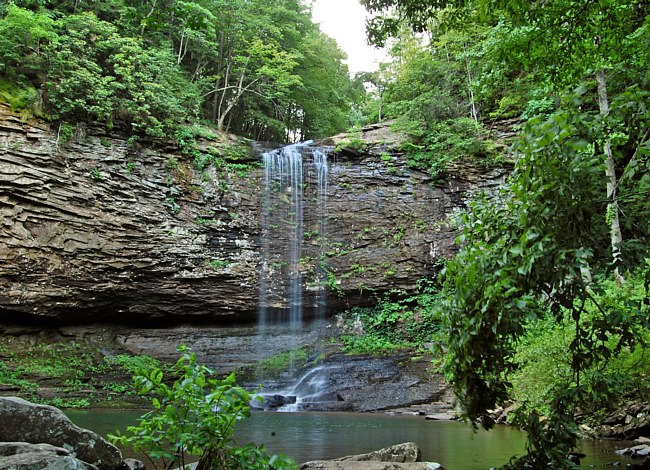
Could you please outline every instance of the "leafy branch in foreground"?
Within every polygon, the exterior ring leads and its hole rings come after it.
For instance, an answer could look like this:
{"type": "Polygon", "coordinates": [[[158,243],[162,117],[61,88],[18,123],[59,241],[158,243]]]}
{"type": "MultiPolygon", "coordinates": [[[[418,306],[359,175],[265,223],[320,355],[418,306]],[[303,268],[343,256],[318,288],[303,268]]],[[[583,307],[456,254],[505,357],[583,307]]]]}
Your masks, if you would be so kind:
{"type": "Polygon", "coordinates": [[[141,417],[138,425],[128,427],[126,436],[118,432],[108,437],[112,442],[131,447],[136,451],[143,452],[155,468],[168,469],[185,466],[187,455],[200,455],[198,470],[207,470],[213,468],[228,470],[274,470],[295,469],[295,464],[286,458],[268,454],[264,449],[253,444],[238,446],[234,444],[233,433],[236,422],[250,416],[250,406],[251,394],[241,387],[236,386],[234,373],[222,380],[215,378],[212,370],[196,362],[196,355],[183,346],[178,349],[183,354],[176,364],[174,370],[179,377],[171,386],[163,383],[163,372],[159,369],[144,371],[134,377],[134,384],[139,394],[149,396],[154,409],[141,417]]]}
{"type": "Polygon", "coordinates": [[[518,147],[520,154],[514,173],[496,201],[484,199],[474,202],[465,219],[461,252],[447,264],[442,307],[448,314],[449,344],[446,371],[468,419],[489,428],[493,424],[486,413],[511,397],[510,375],[520,367],[515,356],[516,347],[530,323],[549,314],[558,324],[568,320],[574,329],[569,348],[571,375],[550,394],[552,399],[542,421],[538,410],[529,409],[516,420],[529,434],[528,455],[512,464],[512,468],[538,468],[549,465],[555,468],[574,468],[567,455],[577,442],[576,412],[593,399],[594,383],[586,382],[584,372],[592,367],[601,368],[613,357],[644,342],[644,332],[648,327],[648,308],[644,301],[628,302],[623,305],[607,305],[598,300],[598,284],[591,281],[591,273],[611,270],[608,225],[602,214],[604,195],[603,155],[597,137],[603,124],[603,117],[582,105],[589,98],[585,87],[567,96],[563,108],[545,120],[532,119],[518,147]]]}

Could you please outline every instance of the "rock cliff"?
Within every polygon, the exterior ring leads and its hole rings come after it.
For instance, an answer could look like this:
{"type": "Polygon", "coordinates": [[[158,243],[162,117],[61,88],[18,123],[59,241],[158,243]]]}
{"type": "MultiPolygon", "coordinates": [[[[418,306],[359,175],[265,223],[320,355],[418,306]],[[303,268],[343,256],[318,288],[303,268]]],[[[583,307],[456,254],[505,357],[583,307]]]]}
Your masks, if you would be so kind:
{"type": "MultiPolygon", "coordinates": [[[[27,121],[0,105],[0,321],[79,323],[106,321],[151,324],[188,321],[242,322],[254,319],[258,312],[263,173],[259,165],[259,151],[252,150],[247,164],[197,170],[191,158],[170,141],[151,141],[141,145],[121,133],[89,128],[64,142],[60,135],[43,122],[27,121]]],[[[328,305],[334,309],[371,302],[369,292],[413,288],[418,279],[434,272],[437,259],[451,255],[456,232],[444,222],[450,214],[463,205],[473,190],[499,185],[505,172],[464,166],[449,173],[444,183],[434,184],[426,173],[410,170],[385,140],[362,154],[350,152],[330,156],[327,253],[325,262],[332,275],[328,286],[305,291],[304,300],[307,310],[314,305],[315,290],[328,289],[328,305]]],[[[302,270],[306,280],[321,260],[317,255],[322,248],[314,240],[315,215],[306,204],[302,270]]],[[[228,157],[226,149],[238,142],[225,134],[218,139],[200,141],[201,147],[228,157]]],[[[282,309],[284,299],[270,296],[269,302],[282,309]]],[[[308,202],[311,192],[306,187],[304,198],[308,202]]]]}

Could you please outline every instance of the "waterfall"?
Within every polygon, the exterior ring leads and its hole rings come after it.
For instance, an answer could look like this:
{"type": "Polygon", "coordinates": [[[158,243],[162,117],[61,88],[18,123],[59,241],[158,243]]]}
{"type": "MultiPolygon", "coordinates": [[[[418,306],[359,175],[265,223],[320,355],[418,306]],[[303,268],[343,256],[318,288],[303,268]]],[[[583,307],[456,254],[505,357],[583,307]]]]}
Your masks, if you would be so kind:
{"type": "Polygon", "coordinates": [[[320,260],[323,260],[327,218],[328,164],[326,152],[311,147],[311,141],[291,145],[263,153],[264,175],[264,189],[261,240],[262,260],[260,270],[259,308],[258,319],[260,332],[263,333],[267,326],[274,323],[287,323],[292,330],[298,330],[303,324],[303,302],[304,280],[301,272],[305,238],[305,216],[316,214],[319,237],[321,241],[318,263],[318,273],[321,285],[316,295],[317,317],[324,318],[326,306],[324,282],[326,272],[322,269],[320,260]],[[312,206],[304,194],[308,187],[315,192],[316,207],[312,206]],[[315,182],[308,178],[304,175],[315,175],[315,182]],[[311,161],[304,158],[312,155],[311,161]]]}
{"type": "MultiPolygon", "coordinates": [[[[313,153],[314,161],[314,166],[316,170],[318,186],[317,199],[317,208],[319,231],[321,242],[319,243],[320,253],[319,260],[323,262],[325,255],[325,243],[327,232],[327,209],[328,187],[328,176],[329,170],[327,158],[327,154],[319,149],[315,149],[313,153]]],[[[319,289],[317,297],[317,319],[322,321],[325,317],[326,303],[326,296],[327,292],[324,285],[319,289]]],[[[319,261],[319,270],[321,283],[324,284],[328,275],[319,261]]]]}

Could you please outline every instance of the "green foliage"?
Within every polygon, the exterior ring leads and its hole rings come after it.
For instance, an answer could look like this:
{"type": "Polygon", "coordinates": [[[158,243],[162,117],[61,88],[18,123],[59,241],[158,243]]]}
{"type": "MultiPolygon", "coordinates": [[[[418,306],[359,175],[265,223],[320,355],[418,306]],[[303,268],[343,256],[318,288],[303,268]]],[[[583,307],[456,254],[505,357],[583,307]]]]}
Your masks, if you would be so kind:
{"type": "MultiPolygon", "coordinates": [[[[429,124],[462,117],[498,119],[521,114],[530,120],[520,141],[514,146],[518,159],[509,183],[495,198],[480,197],[465,217],[460,252],[447,266],[440,310],[446,314],[449,339],[446,372],[469,420],[491,426],[485,412],[509,398],[514,381],[521,399],[526,399],[515,421],[529,432],[528,454],[510,464],[508,468],[574,468],[566,456],[576,446],[576,412],[611,405],[622,393],[646,394],[645,370],[632,388],[619,367],[644,350],[648,324],[648,275],[643,256],[647,256],[650,237],[647,221],[647,206],[637,196],[647,190],[648,160],[648,36],[648,5],[637,1],[579,2],[572,0],[488,2],[468,2],[416,0],[361,0],[375,16],[369,22],[369,38],[381,44],[390,36],[399,38],[393,50],[397,58],[393,66],[397,75],[408,80],[388,86],[386,108],[397,116],[406,115],[415,130],[426,130],[429,124]],[[612,273],[612,258],[618,269],[646,270],[642,283],[633,275],[615,287],[602,280],[612,273]],[[415,31],[429,30],[431,48],[419,47],[404,25],[415,31]],[[624,244],[617,243],[616,219],[628,219],[622,226],[624,244]],[[635,174],[634,179],[617,178],[629,172],[635,174]],[[644,294],[633,291],[644,283],[644,294]],[[421,78],[428,69],[430,81],[421,78]],[[464,111],[461,96],[470,107],[464,111]]],[[[410,153],[426,150],[415,147],[410,153]]]]}
{"type": "MultiPolygon", "coordinates": [[[[473,421],[484,419],[485,411],[508,399],[511,387],[510,376],[520,366],[513,348],[533,318],[542,318],[547,311],[561,327],[568,317],[573,332],[567,340],[568,371],[561,366],[557,380],[567,379],[560,388],[550,384],[534,398],[539,404],[543,394],[547,412],[558,416],[558,427],[553,432],[562,433],[569,415],[578,403],[568,403],[569,398],[582,396],[589,392],[591,381],[585,376],[592,369],[600,369],[613,357],[643,341],[643,333],[648,324],[648,313],[635,298],[630,298],[623,304],[602,303],[596,291],[599,286],[588,283],[585,273],[590,270],[605,271],[609,266],[609,231],[601,212],[604,173],[600,157],[591,143],[600,125],[600,115],[580,107],[585,91],[566,97],[566,106],[546,120],[532,120],[518,147],[521,153],[513,175],[496,202],[484,199],[474,202],[464,221],[461,252],[447,265],[443,307],[448,314],[448,329],[459,333],[450,335],[446,372],[467,415],[473,421]],[[559,395],[558,389],[573,391],[568,395],[559,395]],[[613,348],[608,345],[610,340],[616,342],[613,348]]],[[[530,439],[537,440],[535,414],[532,410],[528,420],[519,420],[531,432],[530,439]]],[[[567,441],[551,443],[562,452],[575,443],[574,436],[567,431],[567,441]]],[[[562,349],[561,337],[557,334],[549,348],[557,350],[562,349]]],[[[557,466],[565,465],[559,460],[548,457],[557,466]]]]}
{"type": "Polygon", "coordinates": [[[292,350],[274,355],[258,362],[255,367],[258,374],[263,377],[273,377],[283,372],[292,368],[301,368],[307,363],[307,348],[300,348],[298,349],[292,350]]]}
{"type": "Polygon", "coordinates": [[[377,304],[370,308],[362,308],[356,307],[344,313],[343,318],[347,329],[357,329],[359,324],[363,331],[363,335],[346,334],[341,337],[342,349],[346,352],[354,354],[364,353],[377,354],[384,354],[399,349],[424,347],[425,344],[442,339],[441,324],[441,319],[436,309],[439,299],[438,289],[432,281],[427,279],[423,279],[418,282],[416,291],[411,295],[407,295],[403,292],[395,291],[381,299],[377,299],[377,304]]]}
{"type": "Polygon", "coordinates": [[[420,129],[420,123],[402,121],[395,125],[397,130],[406,132],[412,136],[414,140],[404,142],[401,149],[406,152],[409,166],[415,168],[426,171],[435,179],[445,172],[448,163],[465,158],[472,159],[479,163],[487,163],[489,156],[487,144],[481,137],[483,130],[481,125],[469,118],[457,118],[449,120],[429,123],[426,129],[420,129]]]}
{"type": "Polygon", "coordinates": [[[0,102],[7,104],[12,112],[25,112],[34,115],[41,115],[41,111],[38,107],[38,92],[34,87],[27,85],[19,85],[0,75],[0,102]]]}
{"type": "Polygon", "coordinates": [[[102,174],[99,168],[93,168],[89,173],[90,177],[95,180],[102,180],[103,178],[102,174]]]}
{"type": "Polygon", "coordinates": [[[139,393],[150,397],[153,410],[143,416],[138,425],[128,427],[126,436],[119,432],[109,437],[113,442],[132,447],[137,451],[144,452],[152,462],[161,462],[164,469],[185,466],[185,455],[201,455],[201,460],[199,464],[200,468],[247,469],[285,469],[296,468],[292,462],[282,457],[271,456],[262,449],[251,445],[240,447],[234,445],[232,437],[236,422],[250,415],[249,403],[252,397],[245,389],[236,386],[234,374],[222,380],[214,377],[213,371],[197,363],[195,354],[189,353],[187,349],[181,348],[182,355],[173,371],[181,377],[169,386],[163,381],[164,375],[162,370],[154,368],[134,377],[134,384],[139,393]]]}
{"type": "Polygon", "coordinates": [[[67,123],[62,121],[59,125],[58,134],[58,141],[63,144],[71,140],[74,135],[74,130],[73,126],[67,123]]]}
{"type": "Polygon", "coordinates": [[[0,362],[0,383],[7,386],[18,387],[21,391],[33,392],[38,389],[38,385],[31,381],[21,378],[21,374],[15,371],[10,370],[4,362],[0,362]]]}
{"type": "Polygon", "coordinates": [[[49,405],[54,406],[58,408],[88,408],[91,403],[89,399],[83,398],[70,398],[66,399],[59,397],[54,397],[56,398],[41,400],[35,400],[36,402],[49,405]]]}
{"type": "MultiPolygon", "coordinates": [[[[542,319],[532,319],[526,327],[526,332],[517,346],[514,360],[520,366],[512,373],[513,397],[527,409],[535,409],[547,415],[551,412],[549,404],[557,391],[573,380],[571,345],[575,334],[575,325],[571,317],[564,317],[559,323],[549,312],[542,319]]],[[[644,353],[650,336],[647,332],[638,332],[640,343],[616,352],[617,343],[622,339],[620,335],[610,335],[604,343],[608,350],[609,359],[602,364],[596,363],[582,372],[583,395],[582,400],[583,412],[588,413],[603,409],[611,411],[616,408],[619,398],[635,393],[645,396],[650,392],[650,359],[644,353]]],[[[582,323],[585,330],[589,328],[589,324],[601,316],[596,304],[606,310],[611,310],[625,314],[642,303],[645,295],[643,273],[629,274],[626,284],[620,288],[613,280],[603,279],[593,286],[595,302],[588,305],[582,323]]]]}
{"type": "Polygon", "coordinates": [[[110,357],[106,359],[107,363],[118,366],[127,373],[133,376],[139,374],[143,371],[147,370],[158,369],[166,371],[168,366],[162,363],[158,360],[150,356],[144,355],[139,355],[135,356],[131,355],[122,354],[114,357],[110,357]]]}
{"type": "Polygon", "coordinates": [[[221,130],[227,128],[259,139],[288,140],[291,132],[306,138],[335,134],[347,126],[347,111],[359,92],[352,89],[343,54],[334,41],[321,33],[318,26],[310,20],[310,10],[298,0],[286,0],[270,3],[259,0],[192,0],[151,6],[141,1],[82,2],[72,6],[68,2],[48,3],[17,0],[0,9],[0,74],[12,83],[20,83],[21,93],[3,91],[2,96],[14,109],[43,108],[48,117],[72,122],[83,120],[98,122],[110,129],[115,123],[126,124],[133,131],[159,137],[170,135],[183,122],[196,123],[204,117],[221,130]]]}
{"type": "Polygon", "coordinates": [[[223,269],[229,267],[232,263],[232,261],[219,259],[215,259],[208,261],[208,265],[214,268],[219,269],[223,269]]]}
{"type": "Polygon", "coordinates": [[[353,136],[346,140],[342,141],[337,144],[335,148],[335,152],[340,152],[344,150],[351,150],[355,152],[361,152],[365,150],[367,146],[367,143],[357,136],[353,136]]]}

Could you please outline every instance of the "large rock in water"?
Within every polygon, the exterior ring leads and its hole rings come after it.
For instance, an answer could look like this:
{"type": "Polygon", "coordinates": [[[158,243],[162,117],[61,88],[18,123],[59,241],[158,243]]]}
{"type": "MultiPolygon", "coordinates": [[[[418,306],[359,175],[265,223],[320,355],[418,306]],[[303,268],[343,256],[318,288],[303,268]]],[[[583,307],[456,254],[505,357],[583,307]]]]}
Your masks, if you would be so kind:
{"type": "Polygon", "coordinates": [[[98,470],[96,467],[80,460],[71,455],[71,452],[63,448],[52,446],[48,444],[33,444],[22,442],[0,442],[0,469],[15,470],[98,470]]]}
{"type": "Polygon", "coordinates": [[[338,461],[365,461],[388,462],[396,462],[400,463],[415,462],[421,461],[421,452],[416,443],[412,442],[399,444],[368,453],[341,457],[333,460],[338,461]]]}
{"type": "Polygon", "coordinates": [[[7,442],[24,442],[34,444],[46,444],[65,449],[73,453],[76,458],[93,466],[100,470],[127,470],[119,450],[100,436],[93,432],[76,426],[57,408],[50,406],[33,404],[22,399],[13,397],[0,397],[0,441],[7,442]]]}
{"type": "Polygon", "coordinates": [[[314,461],[305,463],[300,466],[300,470],[415,470],[445,470],[440,464],[432,462],[421,462],[421,452],[416,443],[411,442],[407,442],[364,454],[346,456],[328,461],[314,461]]]}
{"type": "MultiPolygon", "coordinates": [[[[265,246],[275,246],[288,230],[271,230],[270,240],[263,240],[265,216],[264,173],[259,167],[260,155],[250,155],[251,171],[245,174],[236,167],[196,169],[193,156],[185,155],[171,141],[132,142],[127,135],[89,127],[66,143],[58,139],[56,130],[39,121],[26,122],[0,104],[0,260],[0,321],[42,321],[48,319],[69,324],[107,321],[150,324],[151,318],[172,321],[247,321],[257,316],[260,299],[260,270],[265,246]]],[[[451,169],[444,182],[436,183],[427,173],[410,169],[404,156],[385,146],[361,155],[341,155],[330,159],[326,215],[319,212],[316,202],[318,186],[312,166],[305,166],[302,222],[304,230],[299,267],[289,266],[281,256],[266,261],[270,278],[265,304],[269,311],[286,309],[291,304],[285,280],[297,268],[303,277],[303,304],[306,315],[314,314],[324,291],[331,310],[372,303],[371,290],[379,294],[392,289],[414,289],[418,280],[435,272],[437,260],[452,255],[457,231],[443,224],[449,214],[464,206],[472,191],[498,186],[507,172],[503,170],[484,170],[468,164],[451,169]],[[321,265],[324,261],[330,274],[328,287],[323,285],[321,265]],[[389,161],[379,155],[383,150],[392,152],[389,161]],[[326,237],[317,232],[326,223],[326,237]]],[[[202,150],[228,156],[227,148],[236,142],[224,135],[220,140],[198,139],[202,150]]]]}

